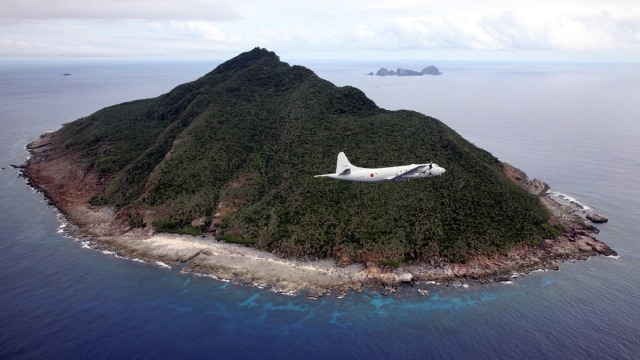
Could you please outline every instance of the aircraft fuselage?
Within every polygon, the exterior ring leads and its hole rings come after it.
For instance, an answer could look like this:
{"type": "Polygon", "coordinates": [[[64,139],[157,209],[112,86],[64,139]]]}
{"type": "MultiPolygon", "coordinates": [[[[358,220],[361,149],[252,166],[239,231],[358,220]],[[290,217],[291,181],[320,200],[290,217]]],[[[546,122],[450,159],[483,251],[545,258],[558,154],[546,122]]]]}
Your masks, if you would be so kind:
{"type": "Polygon", "coordinates": [[[330,174],[317,175],[316,177],[327,177],[340,180],[362,182],[397,181],[404,181],[413,179],[433,177],[438,176],[444,173],[445,169],[433,163],[421,164],[415,164],[391,167],[375,168],[363,168],[357,167],[351,164],[342,151],[338,156],[336,168],[336,173],[330,174]]]}

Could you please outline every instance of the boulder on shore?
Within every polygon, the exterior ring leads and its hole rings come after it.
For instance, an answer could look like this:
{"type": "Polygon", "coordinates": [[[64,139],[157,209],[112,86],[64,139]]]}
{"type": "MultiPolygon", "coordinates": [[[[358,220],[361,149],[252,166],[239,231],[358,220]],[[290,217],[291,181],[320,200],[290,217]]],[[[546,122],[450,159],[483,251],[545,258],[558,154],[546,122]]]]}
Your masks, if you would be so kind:
{"type": "Polygon", "coordinates": [[[601,215],[594,213],[590,213],[585,217],[589,220],[594,223],[607,223],[609,219],[601,215]]]}

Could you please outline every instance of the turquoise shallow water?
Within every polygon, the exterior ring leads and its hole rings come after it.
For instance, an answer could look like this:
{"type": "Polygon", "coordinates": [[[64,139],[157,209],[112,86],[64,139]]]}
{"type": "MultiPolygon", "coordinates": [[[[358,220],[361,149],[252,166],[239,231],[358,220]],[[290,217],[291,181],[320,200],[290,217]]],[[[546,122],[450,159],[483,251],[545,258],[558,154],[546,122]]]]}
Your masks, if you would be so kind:
{"type": "Polygon", "coordinates": [[[44,132],[111,104],[161,94],[212,69],[215,64],[191,63],[7,63],[0,63],[0,166],[0,250],[0,358],[147,358],[151,357],[238,358],[510,358],[635,358],[640,351],[640,309],[636,300],[640,270],[638,238],[640,127],[640,73],[637,66],[612,65],[436,63],[445,74],[439,77],[409,78],[383,78],[360,75],[378,68],[370,64],[304,64],[337,85],[351,84],[361,89],[382,107],[412,109],[437,117],[476,144],[550,183],[553,189],[571,195],[584,204],[612,218],[599,237],[621,254],[618,259],[599,257],[585,261],[560,263],[560,271],[536,272],[504,284],[433,287],[426,296],[409,287],[390,297],[371,292],[317,300],[287,296],[167,270],[154,265],[116,258],[84,247],[60,231],[61,219],[7,164],[23,162],[27,155],[23,146],[44,132]]]}

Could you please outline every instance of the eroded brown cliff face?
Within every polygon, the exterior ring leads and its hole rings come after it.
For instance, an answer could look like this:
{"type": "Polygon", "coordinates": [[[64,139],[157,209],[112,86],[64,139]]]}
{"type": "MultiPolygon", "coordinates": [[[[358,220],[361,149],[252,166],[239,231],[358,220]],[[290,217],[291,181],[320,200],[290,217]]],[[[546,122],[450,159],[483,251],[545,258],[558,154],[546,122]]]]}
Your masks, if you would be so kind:
{"type": "Polygon", "coordinates": [[[549,185],[542,181],[538,179],[529,179],[525,173],[519,169],[503,161],[503,172],[508,178],[517,183],[525,189],[531,193],[535,195],[544,195],[549,189],[549,185]]]}
{"type": "Polygon", "coordinates": [[[88,167],[79,154],[65,151],[55,133],[44,134],[39,140],[35,141],[27,146],[32,156],[27,162],[23,172],[30,185],[44,193],[49,202],[65,215],[67,220],[85,230],[91,235],[115,234],[124,230],[121,224],[115,223],[115,210],[110,207],[91,207],[88,202],[103,189],[105,181],[101,179],[88,167]]]}

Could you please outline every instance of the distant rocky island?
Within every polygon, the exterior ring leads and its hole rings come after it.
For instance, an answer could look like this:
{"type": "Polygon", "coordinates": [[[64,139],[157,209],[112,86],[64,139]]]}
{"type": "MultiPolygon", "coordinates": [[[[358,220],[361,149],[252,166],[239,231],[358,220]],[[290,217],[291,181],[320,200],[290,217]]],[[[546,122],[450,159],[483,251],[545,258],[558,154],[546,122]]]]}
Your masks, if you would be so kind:
{"type": "Polygon", "coordinates": [[[129,258],[240,283],[271,287],[276,291],[288,293],[306,292],[311,298],[328,293],[339,294],[368,287],[388,292],[403,284],[432,281],[449,282],[465,279],[483,282],[501,281],[537,269],[557,268],[553,261],[616,253],[593,236],[598,230],[547,196],[548,187],[474,145],[439,120],[413,111],[381,109],[361,91],[350,86],[338,87],[304,67],[283,63],[275,53],[257,47],[224,63],[195,81],[186,83],[161,96],[114,105],[67,124],[27,145],[32,156],[22,169],[30,184],[41,191],[92,246],[129,258]],[[446,168],[448,173],[433,180],[367,184],[313,178],[335,166],[335,155],[346,150],[358,164],[374,167],[434,160],[446,168]]]}
{"type": "Polygon", "coordinates": [[[442,74],[436,66],[431,65],[426,67],[420,71],[410,70],[402,68],[398,68],[397,70],[390,70],[382,66],[375,74],[371,71],[368,75],[386,76],[412,76],[435,75],[440,75],[442,74]]]}

